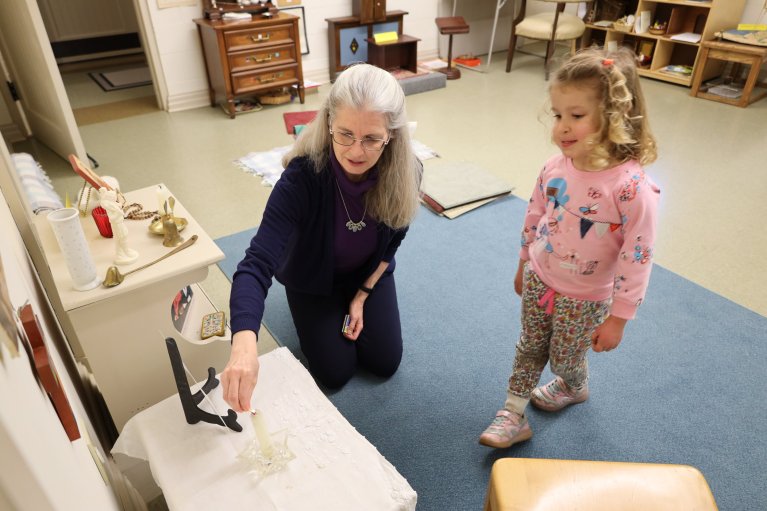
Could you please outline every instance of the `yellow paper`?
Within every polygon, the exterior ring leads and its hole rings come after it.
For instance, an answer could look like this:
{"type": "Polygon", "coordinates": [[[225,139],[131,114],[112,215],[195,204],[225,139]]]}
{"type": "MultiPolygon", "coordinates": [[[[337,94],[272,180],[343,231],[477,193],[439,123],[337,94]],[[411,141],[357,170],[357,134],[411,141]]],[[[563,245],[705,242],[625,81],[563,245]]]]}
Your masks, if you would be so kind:
{"type": "Polygon", "coordinates": [[[767,24],[740,24],[737,26],[737,30],[753,30],[758,31],[767,30],[767,24]]]}
{"type": "Polygon", "coordinates": [[[66,192],[65,197],[65,206],[66,208],[70,208],[71,207],[71,203],[70,198],[68,194],[68,192],[66,192]]]}
{"type": "Polygon", "coordinates": [[[397,32],[391,31],[393,32],[386,32],[378,33],[374,34],[374,39],[377,44],[388,42],[396,41],[398,40],[398,36],[397,32]]]}

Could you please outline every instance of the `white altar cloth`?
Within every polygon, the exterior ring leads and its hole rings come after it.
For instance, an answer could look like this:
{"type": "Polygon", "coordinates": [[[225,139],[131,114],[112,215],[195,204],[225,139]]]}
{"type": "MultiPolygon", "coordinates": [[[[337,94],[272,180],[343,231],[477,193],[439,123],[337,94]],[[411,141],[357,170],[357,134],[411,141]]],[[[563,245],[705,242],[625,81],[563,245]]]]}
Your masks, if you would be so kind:
{"type": "MultiPolygon", "coordinates": [[[[126,423],[112,451],[148,461],[155,481],[162,490],[170,510],[252,509],[261,511],[340,510],[393,511],[416,509],[417,493],[376,448],[354,429],[318,388],[309,373],[286,348],[279,348],[260,357],[259,379],[252,402],[254,408],[261,410],[269,432],[273,434],[283,430],[288,434],[288,447],[295,455],[284,470],[259,478],[248,472],[248,466],[236,457],[255,437],[249,414],[239,414],[238,421],[244,428],[240,433],[204,422],[187,425],[178,395],[171,396],[134,416],[126,423]]],[[[227,412],[219,384],[209,395],[221,415],[227,412]]],[[[204,400],[199,407],[212,413],[217,412],[204,400]]],[[[193,394],[200,385],[192,386],[193,394]]]]}

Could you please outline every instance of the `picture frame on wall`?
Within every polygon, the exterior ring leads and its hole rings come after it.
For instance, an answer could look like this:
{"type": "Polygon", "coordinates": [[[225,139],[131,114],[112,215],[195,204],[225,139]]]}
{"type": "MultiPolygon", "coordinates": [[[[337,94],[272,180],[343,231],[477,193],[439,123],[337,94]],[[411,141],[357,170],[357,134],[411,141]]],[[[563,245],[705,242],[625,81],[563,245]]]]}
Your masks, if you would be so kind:
{"type": "Polygon", "coordinates": [[[297,5],[299,6],[285,7],[280,8],[280,10],[292,15],[299,17],[299,37],[300,41],[301,55],[308,55],[310,52],[308,41],[306,20],[305,15],[304,6],[297,5]]]}

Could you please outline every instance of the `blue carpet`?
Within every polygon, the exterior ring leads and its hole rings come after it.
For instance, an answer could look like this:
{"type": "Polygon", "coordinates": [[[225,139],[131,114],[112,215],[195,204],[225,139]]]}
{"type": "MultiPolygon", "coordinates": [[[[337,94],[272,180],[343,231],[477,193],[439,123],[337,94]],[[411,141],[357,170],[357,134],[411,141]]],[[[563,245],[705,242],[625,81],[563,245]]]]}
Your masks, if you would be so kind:
{"type": "MultiPolygon", "coordinates": [[[[764,482],[767,478],[767,420],[765,366],[767,362],[767,319],[656,265],[647,296],[637,319],[629,324],[621,348],[609,354],[590,353],[591,400],[555,415],[530,408],[529,415],[534,434],[532,440],[503,451],[480,446],[476,440],[503,402],[519,329],[519,299],[512,290],[517,261],[518,233],[527,202],[510,196],[451,221],[422,210],[398,252],[396,275],[405,343],[403,362],[397,374],[386,382],[363,372],[329,398],[342,413],[403,474],[418,493],[418,510],[481,510],[492,463],[502,457],[603,460],[687,464],[700,468],[709,483],[721,510],[766,510],[767,504],[764,482]]],[[[282,287],[276,281],[268,297],[264,322],[280,343],[302,358],[282,287]]],[[[250,230],[217,240],[227,258],[219,265],[230,278],[254,231],[250,230]]]]}

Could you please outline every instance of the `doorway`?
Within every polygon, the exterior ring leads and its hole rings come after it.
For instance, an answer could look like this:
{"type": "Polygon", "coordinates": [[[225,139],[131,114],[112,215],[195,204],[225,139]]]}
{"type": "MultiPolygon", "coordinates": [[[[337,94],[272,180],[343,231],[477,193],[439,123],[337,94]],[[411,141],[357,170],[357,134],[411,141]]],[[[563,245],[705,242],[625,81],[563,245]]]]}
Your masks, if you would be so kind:
{"type": "Polygon", "coordinates": [[[158,111],[158,100],[153,83],[146,52],[141,43],[136,7],[132,0],[82,0],[64,3],[54,0],[37,0],[41,15],[76,123],[80,126],[158,111]]]}

